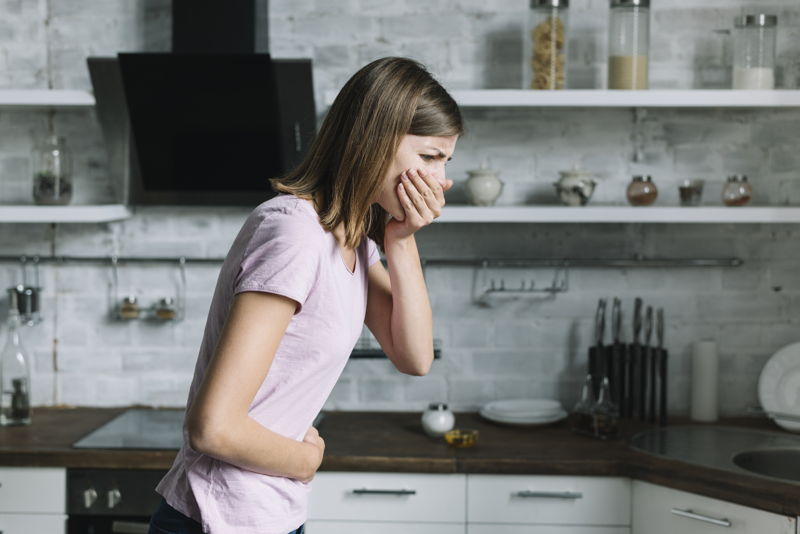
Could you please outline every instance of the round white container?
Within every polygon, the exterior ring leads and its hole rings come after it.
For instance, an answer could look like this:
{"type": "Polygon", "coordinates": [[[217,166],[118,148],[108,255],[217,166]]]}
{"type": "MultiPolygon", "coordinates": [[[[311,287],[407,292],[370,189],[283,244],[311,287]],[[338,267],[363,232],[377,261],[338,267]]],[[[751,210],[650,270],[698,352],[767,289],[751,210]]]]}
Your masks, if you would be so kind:
{"type": "Polygon", "coordinates": [[[455,422],[455,416],[448,408],[447,404],[441,403],[431,403],[428,408],[423,413],[421,419],[424,432],[432,437],[441,437],[446,432],[454,428],[455,422]]]}

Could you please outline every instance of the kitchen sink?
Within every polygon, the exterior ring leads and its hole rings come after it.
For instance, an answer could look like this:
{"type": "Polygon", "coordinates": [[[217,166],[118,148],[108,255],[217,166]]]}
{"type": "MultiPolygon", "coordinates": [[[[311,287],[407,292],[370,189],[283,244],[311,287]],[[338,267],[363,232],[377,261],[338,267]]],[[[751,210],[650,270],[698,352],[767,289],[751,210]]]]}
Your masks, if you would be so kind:
{"type": "Polygon", "coordinates": [[[793,449],[767,449],[747,451],[738,454],[733,457],[733,463],[744,469],[760,475],[783,479],[796,482],[800,482],[800,448],[793,449]]]}
{"type": "Polygon", "coordinates": [[[679,426],[662,428],[645,431],[631,437],[629,444],[633,449],[646,453],[692,464],[736,473],[766,477],[800,485],[800,437],[784,433],[725,426],[679,426]]]}

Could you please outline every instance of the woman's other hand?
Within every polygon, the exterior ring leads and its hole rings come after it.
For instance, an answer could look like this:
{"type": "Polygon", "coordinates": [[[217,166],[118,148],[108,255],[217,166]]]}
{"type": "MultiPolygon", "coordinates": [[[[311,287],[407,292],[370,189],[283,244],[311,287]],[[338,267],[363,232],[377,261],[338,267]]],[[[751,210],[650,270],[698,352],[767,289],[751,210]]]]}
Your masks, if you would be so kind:
{"type": "Polygon", "coordinates": [[[445,179],[441,182],[425,171],[417,169],[410,169],[400,174],[400,182],[396,187],[396,192],[401,205],[405,213],[405,218],[401,221],[393,219],[387,224],[385,232],[386,237],[401,239],[411,235],[421,228],[428,225],[441,215],[441,211],[445,204],[444,192],[450,189],[453,185],[453,180],[445,179]]]}
{"type": "Polygon", "coordinates": [[[325,443],[323,439],[319,434],[317,429],[312,426],[307,431],[303,439],[303,443],[309,445],[308,449],[310,458],[310,464],[311,468],[309,477],[301,480],[301,482],[308,483],[313,479],[322,461],[325,448],[325,443]]]}

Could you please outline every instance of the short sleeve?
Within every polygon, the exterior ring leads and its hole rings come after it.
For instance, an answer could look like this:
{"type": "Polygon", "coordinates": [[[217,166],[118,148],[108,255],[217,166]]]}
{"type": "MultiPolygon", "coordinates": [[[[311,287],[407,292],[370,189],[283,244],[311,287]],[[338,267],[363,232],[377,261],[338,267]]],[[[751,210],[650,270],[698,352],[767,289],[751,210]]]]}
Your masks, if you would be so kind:
{"type": "Polygon", "coordinates": [[[367,237],[367,264],[369,268],[376,262],[380,261],[380,254],[377,245],[373,239],[367,237]]]}
{"type": "Polygon", "coordinates": [[[245,249],[234,284],[233,294],[251,291],[263,292],[281,295],[296,301],[298,305],[295,313],[299,313],[316,282],[319,274],[321,253],[318,240],[313,239],[314,229],[292,214],[282,213],[275,213],[263,220],[256,229],[245,249]]]}

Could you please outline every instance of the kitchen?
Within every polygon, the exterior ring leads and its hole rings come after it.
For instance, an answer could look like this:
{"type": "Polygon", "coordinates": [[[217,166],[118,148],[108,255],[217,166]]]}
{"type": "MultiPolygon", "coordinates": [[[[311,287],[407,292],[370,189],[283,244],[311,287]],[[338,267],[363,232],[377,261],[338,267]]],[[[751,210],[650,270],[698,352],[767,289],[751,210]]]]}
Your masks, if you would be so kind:
{"type": "MultiPolygon", "coordinates": [[[[321,119],[339,88],[361,65],[381,56],[402,55],[421,60],[460,102],[467,129],[447,170],[455,184],[441,219],[417,236],[433,310],[438,357],[426,377],[403,376],[383,358],[352,358],[327,402],[320,432],[329,445],[315,491],[339,482],[324,475],[351,474],[344,482],[360,488],[422,488],[420,479],[382,479],[391,473],[451,477],[431,480],[434,495],[464,495],[453,504],[430,500],[430,511],[383,509],[393,501],[373,501],[348,516],[326,510],[308,520],[310,532],[365,531],[425,532],[431,526],[478,533],[489,524],[498,532],[658,532],[653,516],[637,528],[637,500],[666,488],[692,494],[673,507],[732,521],[741,532],[789,532],[800,509],[796,482],[707,468],[633,451],[625,440],[597,440],[571,433],[569,420],[532,428],[491,423],[475,413],[490,402],[508,399],[552,399],[572,412],[584,384],[599,298],[607,299],[605,343],[612,339],[613,298],[621,299],[621,341],[633,342],[635,298],[664,315],[664,347],[669,351],[668,413],[682,424],[691,421],[694,350],[703,339],[716,341],[718,402],[721,421],[793,436],[760,414],[759,377],[777,351],[799,340],[800,297],[797,208],[800,204],[798,98],[800,71],[798,11],[795,1],[653,0],[649,15],[649,90],[607,91],[611,12],[608,0],[572,0],[567,8],[566,91],[520,91],[529,72],[525,55],[528,19],[537,16],[524,0],[422,2],[370,0],[327,2],[275,0],[269,3],[269,50],[274,58],[312,59],[314,108],[321,119]],[[736,16],[763,12],[777,17],[774,92],[732,92],[736,16]],[[567,491],[586,494],[585,500],[548,500],[528,517],[492,518],[466,499],[491,481],[478,476],[526,476],[515,491],[567,491]],[[447,402],[459,428],[479,428],[476,445],[459,450],[424,435],[419,417],[431,402],[447,402]],[[563,207],[553,185],[577,167],[597,182],[587,205],[563,207]],[[505,183],[493,206],[471,206],[467,193],[468,172],[505,183]],[[726,207],[721,197],[730,175],[746,175],[753,190],[750,206],[726,207]],[[625,194],[634,176],[649,176],[659,189],[654,205],[632,208],[625,194]],[[732,504],[783,518],[774,530],[737,524],[732,504]],[[598,491],[616,500],[598,505],[614,517],[581,516],[574,508],[598,491]],[[687,179],[705,180],[699,208],[682,207],[679,186],[687,179]],[[614,490],[585,488],[586,477],[611,484],[614,490]],[[374,436],[396,434],[398,439],[384,442],[374,436]],[[358,470],[380,478],[355,479],[358,470]],[[327,522],[313,531],[313,520],[327,522]]],[[[0,456],[6,469],[48,467],[57,480],[31,485],[34,496],[44,487],[58,488],[52,510],[24,504],[0,508],[0,522],[39,513],[62,522],[67,510],[65,467],[163,470],[170,466],[174,450],[74,449],[72,444],[132,406],[178,408],[184,405],[220,262],[252,206],[184,206],[127,203],[126,168],[106,138],[86,58],[115,56],[119,52],[170,52],[172,7],[169,1],[86,2],[6,2],[3,88],[11,92],[2,106],[0,208],[3,287],[41,286],[40,319],[21,331],[31,356],[31,426],[0,428],[0,456]],[[64,138],[72,158],[72,201],[65,207],[36,206],[31,193],[33,147],[53,133],[64,138]],[[143,320],[124,320],[117,315],[127,297],[135,297],[143,320]],[[180,315],[178,320],[152,318],[158,311],[180,315]]],[[[705,532],[699,521],[683,518],[672,530],[705,532]]],[[[647,423],[622,421],[623,435],[650,428],[647,423]]],[[[374,342],[366,334],[355,353],[374,355],[374,342]]],[[[106,492],[99,489],[98,503],[109,502],[106,492]]],[[[537,499],[520,498],[535,511],[537,499]]],[[[25,486],[32,472],[20,471],[25,486]]]]}

